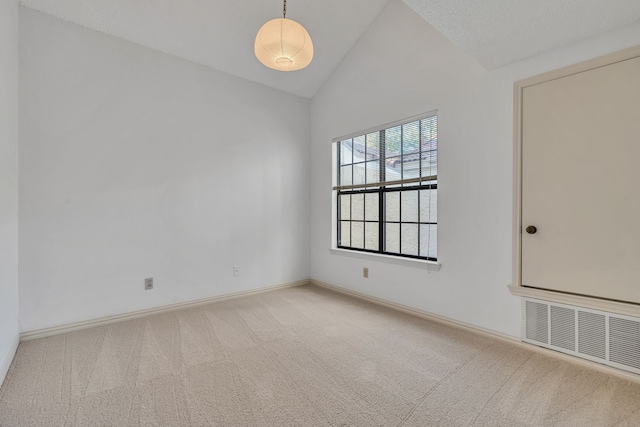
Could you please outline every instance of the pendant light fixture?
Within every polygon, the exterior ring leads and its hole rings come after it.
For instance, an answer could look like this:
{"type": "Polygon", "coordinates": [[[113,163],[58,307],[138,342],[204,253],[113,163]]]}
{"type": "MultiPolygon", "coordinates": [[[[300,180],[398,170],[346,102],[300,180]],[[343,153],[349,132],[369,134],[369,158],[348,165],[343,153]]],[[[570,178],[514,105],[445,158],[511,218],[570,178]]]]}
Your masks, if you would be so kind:
{"type": "Polygon", "coordinates": [[[270,68],[281,71],[293,71],[303,69],[312,61],[313,55],[313,45],[309,34],[303,26],[297,22],[286,18],[286,5],[287,1],[283,0],[283,18],[277,18],[269,21],[262,26],[258,32],[255,41],[254,51],[257,58],[261,63],[270,68]]]}

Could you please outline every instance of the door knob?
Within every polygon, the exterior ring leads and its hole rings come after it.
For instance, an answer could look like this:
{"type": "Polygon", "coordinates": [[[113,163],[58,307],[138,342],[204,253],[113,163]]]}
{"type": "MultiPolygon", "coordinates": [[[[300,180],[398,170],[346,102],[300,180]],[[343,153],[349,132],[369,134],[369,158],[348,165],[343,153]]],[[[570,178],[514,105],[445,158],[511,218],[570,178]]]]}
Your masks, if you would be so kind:
{"type": "Polygon", "coordinates": [[[537,232],[537,228],[534,226],[529,226],[526,228],[526,232],[529,234],[535,234],[537,232]]]}

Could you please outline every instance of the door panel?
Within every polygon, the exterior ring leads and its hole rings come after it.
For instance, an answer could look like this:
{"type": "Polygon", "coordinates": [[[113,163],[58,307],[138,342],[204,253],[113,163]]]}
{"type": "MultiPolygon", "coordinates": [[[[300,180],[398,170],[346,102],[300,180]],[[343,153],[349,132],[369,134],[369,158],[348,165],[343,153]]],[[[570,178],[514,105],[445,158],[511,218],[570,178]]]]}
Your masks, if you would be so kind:
{"type": "Polygon", "coordinates": [[[522,91],[522,257],[521,284],[526,286],[631,302],[640,303],[640,57],[526,87],[522,91]],[[530,224],[537,227],[536,234],[528,234],[525,230],[530,224]]]}

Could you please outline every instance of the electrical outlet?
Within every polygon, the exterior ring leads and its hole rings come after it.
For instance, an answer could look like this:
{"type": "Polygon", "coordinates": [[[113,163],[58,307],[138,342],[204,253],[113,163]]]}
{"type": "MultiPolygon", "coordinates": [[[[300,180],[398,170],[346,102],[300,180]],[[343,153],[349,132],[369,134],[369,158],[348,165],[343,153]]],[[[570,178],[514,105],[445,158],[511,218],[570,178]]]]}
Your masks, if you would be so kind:
{"type": "Polygon", "coordinates": [[[145,278],[145,290],[149,290],[153,289],[153,278],[145,278]]]}
{"type": "Polygon", "coordinates": [[[240,268],[236,266],[234,266],[233,269],[233,276],[235,277],[239,277],[240,275],[240,268]]]}
{"type": "Polygon", "coordinates": [[[368,278],[369,276],[369,269],[365,267],[363,269],[363,278],[368,278]]]}

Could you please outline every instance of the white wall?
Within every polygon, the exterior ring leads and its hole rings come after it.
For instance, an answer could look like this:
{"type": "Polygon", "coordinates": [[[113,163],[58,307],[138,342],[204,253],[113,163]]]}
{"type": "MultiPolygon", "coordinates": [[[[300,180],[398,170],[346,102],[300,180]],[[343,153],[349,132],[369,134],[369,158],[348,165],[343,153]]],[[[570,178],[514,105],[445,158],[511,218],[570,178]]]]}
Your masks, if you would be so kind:
{"type": "Polygon", "coordinates": [[[244,80],[26,9],[20,8],[21,89],[20,94],[20,318],[26,331],[164,305],[309,278],[309,100],[244,80]],[[155,290],[143,291],[144,277],[154,277],[155,290]],[[240,266],[240,277],[233,277],[232,266],[240,266]]]}
{"type": "Polygon", "coordinates": [[[18,344],[18,163],[18,8],[16,0],[0,0],[0,386],[4,379],[18,344]]]}
{"type": "Polygon", "coordinates": [[[513,83],[517,80],[631,46],[640,43],[640,23],[490,72],[483,69],[471,58],[458,49],[399,0],[391,0],[385,8],[312,101],[311,111],[312,123],[311,277],[329,283],[512,336],[520,335],[520,300],[510,295],[507,286],[511,281],[512,203],[513,83]],[[356,258],[330,253],[332,230],[332,192],[331,139],[428,111],[439,109],[439,229],[438,236],[440,272],[383,262],[373,256],[356,258]],[[362,267],[369,267],[369,279],[362,278],[362,267]]]}

